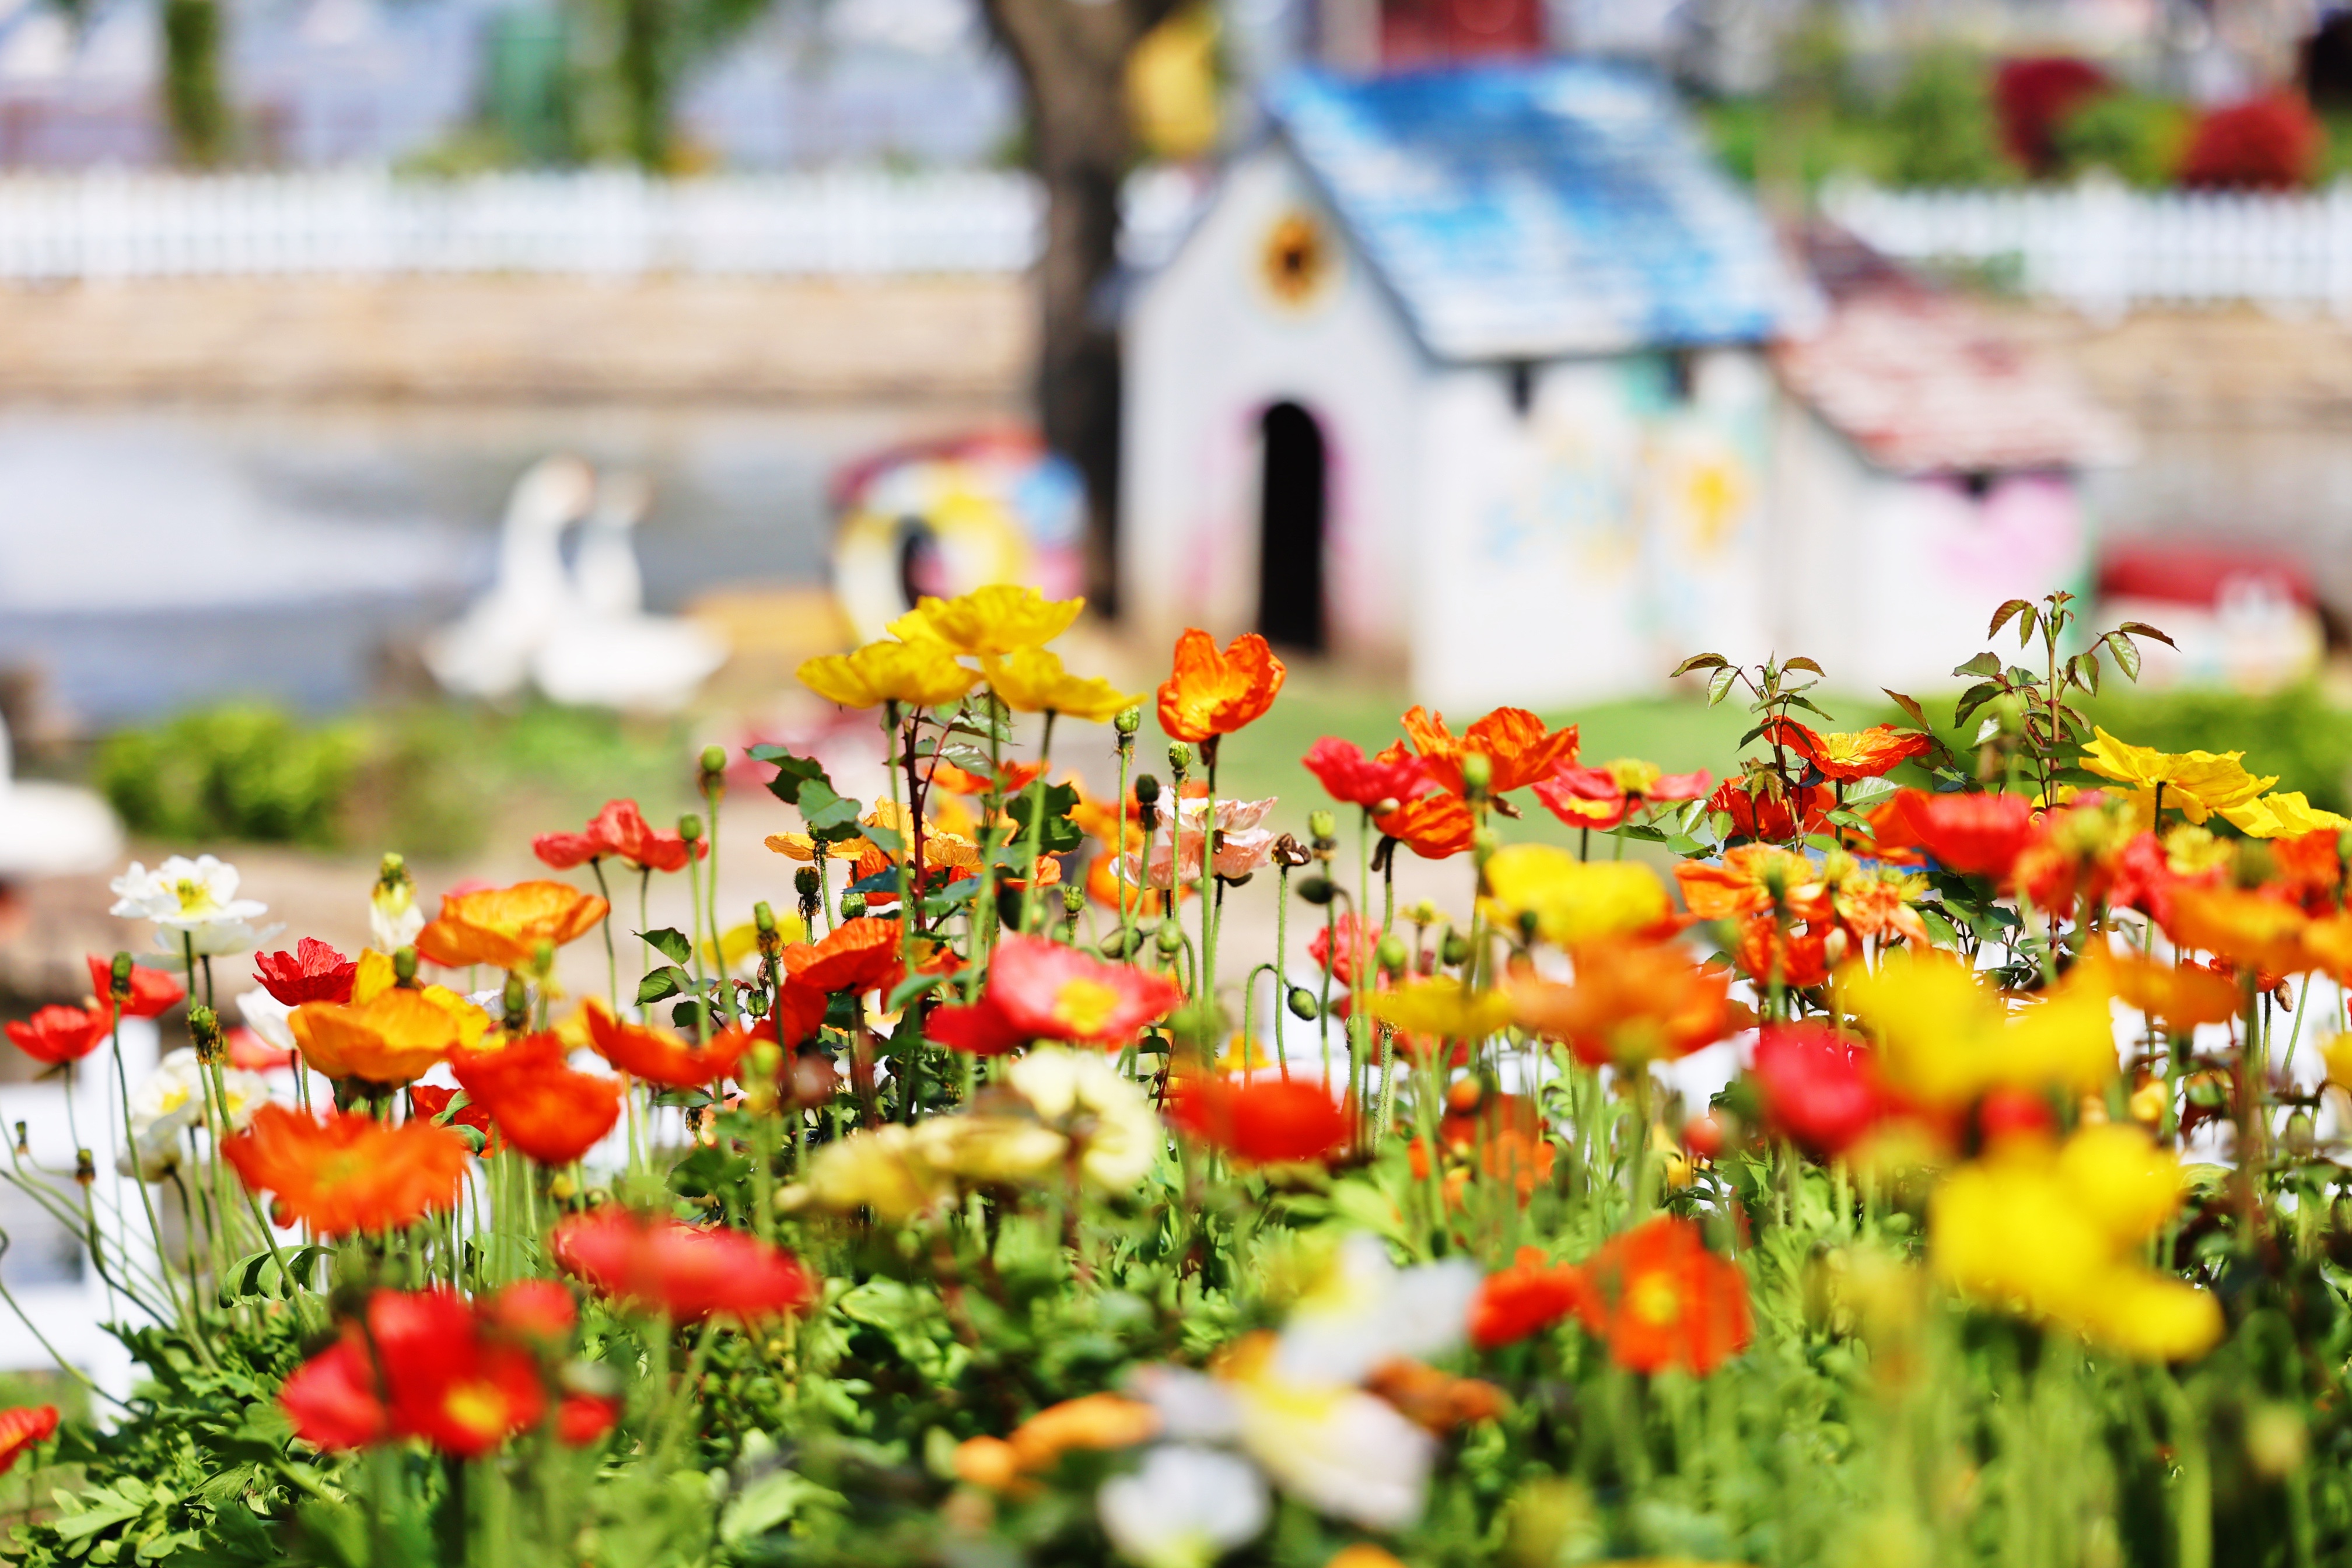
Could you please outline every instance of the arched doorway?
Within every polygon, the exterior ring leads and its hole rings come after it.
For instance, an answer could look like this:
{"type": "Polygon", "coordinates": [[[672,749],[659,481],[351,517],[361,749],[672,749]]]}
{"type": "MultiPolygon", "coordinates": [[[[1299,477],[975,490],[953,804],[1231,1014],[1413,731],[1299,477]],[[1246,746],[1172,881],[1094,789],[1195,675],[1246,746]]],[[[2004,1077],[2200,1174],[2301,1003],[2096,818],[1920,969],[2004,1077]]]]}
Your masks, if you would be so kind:
{"type": "Polygon", "coordinates": [[[1324,539],[1327,507],[1327,451],[1323,434],[1315,417],[1295,401],[1271,405],[1261,417],[1260,563],[1257,628],[1272,644],[1320,652],[1326,644],[1324,597],[1324,539]]]}

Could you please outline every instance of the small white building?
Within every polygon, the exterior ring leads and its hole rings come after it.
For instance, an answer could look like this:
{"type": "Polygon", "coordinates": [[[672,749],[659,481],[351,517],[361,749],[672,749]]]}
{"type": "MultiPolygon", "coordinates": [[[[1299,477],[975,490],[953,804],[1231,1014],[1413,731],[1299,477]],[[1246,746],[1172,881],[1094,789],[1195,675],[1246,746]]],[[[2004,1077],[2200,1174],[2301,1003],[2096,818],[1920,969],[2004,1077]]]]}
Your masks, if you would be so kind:
{"type": "Polygon", "coordinates": [[[1552,59],[1350,80],[1302,74],[1272,92],[1267,139],[1236,161],[1171,262],[1140,284],[1129,310],[1120,570],[1127,613],[1157,639],[1193,624],[1404,670],[1418,699],[1446,705],[1555,704],[1654,689],[1678,658],[1703,647],[1757,657],[1770,647],[1766,530],[1776,397],[1763,343],[1807,304],[1759,212],[1706,158],[1665,87],[1639,69],[1552,59]]]}
{"type": "Polygon", "coordinates": [[[2009,338],[1982,309],[1958,296],[1928,290],[1878,263],[1855,267],[1850,241],[1842,257],[1816,247],[1812,261],[1833,302],[1818,330],[1779,344],[1774,356],[1785,390],[1777,444],[1771,583],[1775,643],[1780,654],[1811,656],[1845,689],[1948,688],[1955,665],[1982,650],[1990,613],[2002,602],[2063,588],[2091,596],[2094,530],[2081,479],[2083,469],[2124,459],[2129,433],[2061,369],[2009,338]]]}

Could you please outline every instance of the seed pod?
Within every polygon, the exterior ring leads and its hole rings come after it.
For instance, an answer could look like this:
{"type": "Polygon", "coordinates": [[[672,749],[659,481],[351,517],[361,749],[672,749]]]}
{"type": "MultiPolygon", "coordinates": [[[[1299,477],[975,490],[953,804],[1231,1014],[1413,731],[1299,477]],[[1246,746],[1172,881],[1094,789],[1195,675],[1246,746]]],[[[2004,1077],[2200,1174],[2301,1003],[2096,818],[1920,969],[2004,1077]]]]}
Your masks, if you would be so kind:
{"type": "Polygon", "coordinates": [[[819,896],[822,885],[820,875],[813,865],[798,868],[794,875],[794,887],[796,894],[803,900],[814,900],[819,896]]]}
{"type": "Polygon", "coordinates": [[[1402,973],[1409,962],[1409,952],[1402,940],[1392,931],[1380,940],[1375,948],[1375,960],[1381,969],[1393,976],[1402,973]]]}
{"type": "Polygon", "coordinates": [[[1139,730],[1142,715],[1139,707],[1130,706],[1116,715],[1112,722],[1116,732],[1124,741],[1131,741],[1139,730]]]}
{"type": "Polygon", "coordinates": [[[1319,1007],[1316,995],[1303,987],[1293,987],[1288,994],[1287,1005],[1293,1016],[1304,1021],[1314,1021],[1318,1015],[1319,1007]]]}
{"type": "Polygon", "coordinates": [[[193,1043],[199,1061],[207,1065],[218,1060],[222,1053],[223,1037],[217,1016],[212,1007],[201,1004],[190,1006],[187,1021],[193,1043]]]}
{"type": "Polygon", "coordinates": [[[1189,771],[1193,760],[1193,751],[1190,745],[1182,742],[1171,742],[1168,748],[1167,755],[1171,773],[1181,781],[1189,771]]]}
{"type": "Polygon", "coordinates": [[[112,960],[110,982],[110,994],[118,1004],[127,1001],[131,994],[133,961],[129,952],[117,952],[112,960]]]}

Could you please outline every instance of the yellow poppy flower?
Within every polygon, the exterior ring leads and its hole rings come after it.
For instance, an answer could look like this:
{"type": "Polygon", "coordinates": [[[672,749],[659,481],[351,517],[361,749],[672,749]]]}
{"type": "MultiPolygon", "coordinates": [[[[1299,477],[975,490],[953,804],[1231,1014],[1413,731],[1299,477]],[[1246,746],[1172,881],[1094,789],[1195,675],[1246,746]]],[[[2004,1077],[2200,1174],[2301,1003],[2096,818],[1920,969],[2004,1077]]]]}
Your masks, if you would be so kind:
{"type": "Polygon", "coordinates": [[[2189,822],[2202,824],[2210,815],[2246,805],[2278,782],[2275,776],[2256,778],[2242,766],[2242,752],[2214,753],[2201,751],[2170,753],[2129,744],[2096,727],[2094,742],[2084,750],[2083,765],[2090,772],[2132,787],[2146,822],[2151,823],[2158,805],[2176,807],[2189,822]]]}
{"type": "Polygon", "coordinates": [[[872,708],[889,700],[917,708],[936,706],[960,700],[978,679],[977,672],[958,662],[950,647],[939,641],[898,642],[885,640],[867,644],[846,655],[822,656],[801,664],[796,674],[803,684],[821,697],[849,708],[872,708]]]}
{"type": "Polygon", "coordinates": [[[1066,631],[1085,605],[1084,598],[1048,601],[1034,588],[1017,584],[989,584],[951,600],[921,597],[916,609],[889,624],[888,630],[908,643],[942,645],[957,653],[982,657],[998,656],[1043,646],[1066,631]]]}
{"type": "Polygon", "coordinates": [[[2317,831],[2340,832],[2352,826],[2352,819],[2311,805],[2303,792],[2273,792],[2241,805],[2221,809],[2218,814],[2252,837],[2262,839],[2275,837],[2296,837],[2317,831]]]}
{"type": "Polygon", "coordinates": [[[1475,1040],[1490,1037],[1509,1024],[1511,1014],[1509,996],[1497,991],[1475,992],[1451,979],[1423,979],[1407,983],[1396,990],[1376,994],[1370,998],[1370,1012],[1376,1019],[1408,1033],[1433,1037],[1475,1040]]]}
{"type": "Polygon", "coordinates": [[[1875,970],[1851,963],[1838,976],[1839,998],[1878,1040],[1886,1073],[1894,1085],[1934,1104],[1962,1105],[1995,1086],[2034,1089],[2060,1084],[2079,1092],[2095,1091],[2119,1070],[2111,1020],[2114,976],[2102,965],[2080,965],[2042,998],[2013,1009],[2006,997],[1982,976],[1946,952],[1906,948],[1886,955],[1875,970]]]}
{"type": "Polygon", "coordinates": [[[372,949],[363,949],[357,962],[350,1000],[352,1005],[362,1006],[393,988],[396,983],[396,972],[391,956],[372,949]]]}
{"type": "Polygon", "coordinates": [[[474,1049],[489,1028],[490,1018],[480,1007],[442,986],[428,986],[419,990],[386,990],[363,1005],[308,1004],[293,1009],[289,1024],[307,1064],[331,1079],[354,1078],[383,1085],[403,1084],[421,1075],[454,1049],[474,1049]]]}
{"type": "Polygon", "coordinates": [[[1498,850],[1486,864],[1489,914],[1499,923],[1514,927],[1532,914],[1538,936],[1552,943],[1570,945],[1631,934],[1657,925],[1673,912],[1669,894],[1654,870],[1638,862],[1582,862],[1561,847],[1541,845],[1518,845],[1498,850]]]}
{"type": "Polygon", "coordinates": [[[1997,1158],[1966,1164],[1944,1177],[1929,1199],[1929,1257],[1934,1272],[1966,1296],[2019,1310],[2135,1358],[2168,1361],[2196,1356],[2219,1341],[2224,1325],[2212,1296],[2145,1266],[2140,1258],[2146,1242],[2178,1209],[2182,1191],[2179,1163],[2137,1127],[2111,1124],[2083,1129],[2058,1150],[2043,1145],[2010,1146],[1997,1158]]]}
{"type": "Polygon", "coordinates": [[[1017,711],[1052,712],[1094,722],[1107,722],[1119,712],[1140,702],[1140,694],[1121,693],[1106,679],[1080,678],[1068,673],[1057,655],[1040,647],[1024,647],[1002,658],[991,654],[983,658],[986,679],[1000,700],[1017,711]]]}

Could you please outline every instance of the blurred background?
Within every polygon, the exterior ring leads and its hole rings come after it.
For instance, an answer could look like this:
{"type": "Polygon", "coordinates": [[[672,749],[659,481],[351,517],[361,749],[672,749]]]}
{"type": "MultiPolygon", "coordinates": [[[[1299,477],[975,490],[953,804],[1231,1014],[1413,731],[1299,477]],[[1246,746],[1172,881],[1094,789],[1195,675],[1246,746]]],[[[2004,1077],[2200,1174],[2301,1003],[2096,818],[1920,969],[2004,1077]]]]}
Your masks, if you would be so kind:
{"type": "MultiPolygon", "coordinates": [[[[630,794],[659,822],[688,807],[699,746],[782,740],[857,763],[871,732],[794,691],[796,662],[873,634],[914,595],[1012,579],[1091,598],[1069,658],[1144,689],[1182,625],[1266,632],[1293,657],[1297,697],[1226,753],[1244,792],[1308,795],[1296,756],[1322,731],[1380,742],[1411,700],[1473,715],[1507,700],[1584,724],[1584,755],[1724,770],[1744,722],[1664,678],[1685,653],[1811,655],[1828,668],[1841,726],[1893,716],[1878,689],[1947,695],[2001,598],[2069,589],[2098,627],[2137,616],[2179,640],[2099,713],[2152,744],[2224,743],[2340,810],[2352,753],[2343,712],[2352,548],[2352,10],[2297,0],[0,0],[0,1012],[79,995],[82,955],[123,944],[103,885],[127,858],[216,850],[297,933],[359,945],[375,856],[404,850],[426,890],[530,872],[529,839],[630,794]]],[[[722,898],[782,896],[761,837],[790,815],[745,786],[723,847],[722,898]]],[[[1071,740],[1062,750],[1107,791],[1108,750],[1071,740]]]]}

